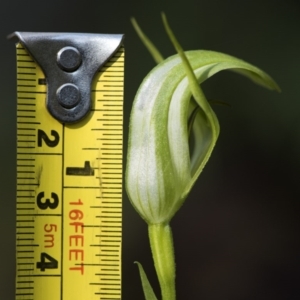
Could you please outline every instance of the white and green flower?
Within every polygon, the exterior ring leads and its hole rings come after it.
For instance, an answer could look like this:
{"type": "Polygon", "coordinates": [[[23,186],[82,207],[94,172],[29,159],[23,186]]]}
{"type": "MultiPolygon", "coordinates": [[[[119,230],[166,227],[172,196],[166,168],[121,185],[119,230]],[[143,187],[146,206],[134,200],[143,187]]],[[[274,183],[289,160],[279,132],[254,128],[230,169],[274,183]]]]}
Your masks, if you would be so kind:
{"type": "MultiPolygon", "coordinates": [[[[175,268],[172,235],[169,223],[171,219],[183,203],[208,160],[216,143],[219,133],[219,123],[215,114],[200,88],[200,84],[215,74],[223,70],[231,70],[247,77],[253,81],[269,89],[279,91],[279,88],[270,76],[258,68],[240,59],[221,53],[210,51],[200,50],[184,52],[171,31],[163,14],[163,19],[166,30],[178,54],[163,60],[161,55],[133,21],[137,31],[157,62],[161,61],[146,77],[141,84],[133,104],[130,120],[128,150],[126,174],[126,190],[132,204],[149,226],[149,237],[156,270],[161,288],[163,300],[175,300],[175,268]],[[189,136],[193,134],[193,149],[190,149],[189,136]]],[[[140,264],[138,264],[146,300],[156,300],[154,293],[140,264]]]]}
{"type": "Polygon", "coordinates": [[[223,70],[231,70],[243,75],[267,88],[279,90],[278,86],[266,73],[254,66],[244,61],[222,53],[202,50],[196,50],[174,55],[158,64],[144,79],[136,95],[131,112],[126,177],[126,187],[128,195],[133,205],[145,221],[150,224],[168,223],[184,201],[209,158],[216,142],[219,132],[219,126],[217,118],[210,105],[206,99],[199,85],[213,75],[223,70]],[[189,140],[188,121],[197,106],[198,109],[192,127],[195,142],[193,149],[189,149],[189,140]],[[190,79],[187,73],[188,62],[196,77],[190,79]],[[182,54],[187,58],[186,62],[181,59],[182,54]]]}

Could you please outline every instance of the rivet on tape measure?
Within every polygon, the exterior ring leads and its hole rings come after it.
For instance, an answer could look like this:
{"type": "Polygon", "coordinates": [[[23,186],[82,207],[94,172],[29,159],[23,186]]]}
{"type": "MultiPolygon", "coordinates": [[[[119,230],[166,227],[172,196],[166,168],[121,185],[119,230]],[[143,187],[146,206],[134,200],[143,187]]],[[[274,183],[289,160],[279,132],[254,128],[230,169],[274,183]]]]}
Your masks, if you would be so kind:
{"type": "Polygon", "coordinates": [[[123,35],[110,35],[63,33],[35,33],[17,32],[12,35],[18,38],[17,51],[17,227],[16,255],[17,261],[16,284],[16,300],[44,300],[121,299],[122,164],[123,106],[124,50],[122,43],[123,35]]]}

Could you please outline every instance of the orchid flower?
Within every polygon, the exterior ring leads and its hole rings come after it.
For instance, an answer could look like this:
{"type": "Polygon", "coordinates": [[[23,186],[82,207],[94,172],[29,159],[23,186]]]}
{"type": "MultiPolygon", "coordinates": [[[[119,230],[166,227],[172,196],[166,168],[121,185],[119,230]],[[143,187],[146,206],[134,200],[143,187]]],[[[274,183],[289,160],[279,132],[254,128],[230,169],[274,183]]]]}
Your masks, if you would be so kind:
{"type": "MultiPolygon", "coordinates": [[[[164,25],[168,35],[178,53],[164,60],[156,48],[143,33],[134,20],[133,22],[138,33],[159,64],[145,77],[138,90],[133,103],[130,120],[127,164],[126,171],[126,188],[130,201],[136,210],[148,225],[150,242],[156,270],[160,284],[163,300],[175,300],[175,269],[173,245],[170,221],[184,202],[212,153],[220,131],[218,120],[212,108],[201,89],[200,84],[215,74],[223,70],[231,70],[247,77],[253,81],[269,89],[279,91],[279,88],[272,78],[260,69],[244,61],[223,53],[202,50],[188,51],[184,52],[172,32],[164,15],[162,15],[164,25]],[[194,141],[192,150],[189,142],[190,134],[193,134],[194,141]]],[[[140,264],[139,265],[146,300],[152,300],[157,299],[140,264]]]]}

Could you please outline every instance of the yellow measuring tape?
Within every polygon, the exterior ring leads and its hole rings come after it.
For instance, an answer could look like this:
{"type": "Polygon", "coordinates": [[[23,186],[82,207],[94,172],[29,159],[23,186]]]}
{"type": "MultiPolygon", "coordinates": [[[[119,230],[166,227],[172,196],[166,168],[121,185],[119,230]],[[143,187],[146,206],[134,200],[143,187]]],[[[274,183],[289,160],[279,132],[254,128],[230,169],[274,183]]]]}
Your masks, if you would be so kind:
{"type": "Polygon", "coordinates": [[[44,73],[26,49],[19,43],[17,47],[17,222],[17,237],[16,254],[17,262],[16,285],[16,300],[46,300],[121,299],[121,284],[122,178],[123,92],[124,60],[124,50],[121,45],[111,58],[99,69],[94,78],[91,89],[92,107],[86,116],[79,122],[72,124],[63,124],[51,116],[45,105],[47,87],[44,73]]]}

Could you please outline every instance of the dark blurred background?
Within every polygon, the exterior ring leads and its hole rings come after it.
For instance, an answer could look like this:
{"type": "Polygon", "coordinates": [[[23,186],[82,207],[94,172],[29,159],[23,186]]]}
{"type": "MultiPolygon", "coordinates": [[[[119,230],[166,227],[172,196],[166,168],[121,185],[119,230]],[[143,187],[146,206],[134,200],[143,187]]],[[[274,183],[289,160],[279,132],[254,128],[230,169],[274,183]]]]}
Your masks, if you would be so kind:
{"type": "MultiPolygon", "coordinates": [[[[299,268],[300,249],[299,244],[300,154],[300,0],[158,0],[146,1],[140,0],[86,1],[56,0],[46,1],[0,0],[0,64],[1,108],[0,112],[1,166],[0,178],[1,188],[0,213],[0,300],[14,300],[15,252],[15,174],[16,122],[15,51],[13,43],[6,40],[6,35],[14,31],[90,32],[97,33],[126,33],[125,143],[127,139],[127,130],[130,108],[136,91],[142,79],[155,64],[135,34],[129,21],[130,16],[135,16],[145,31],[166,57],[175,53],[163,30],[160,18],[160,11],[164,10],[175,33],[185,50],[204,49],[220,51],[242,58],[268,72],[278,83],[282,89],[282,93],[270,92],[233,73],[224,72],[215,76],[202,85],[207,97],[228,102],[232,108],[218,106],[214,107],[221,123],[221,135],[211,158],[190,196],[172,222],[176,250],[178,299],[225,300],[251,300],[255,299],[292,300],[300,299],[299,268]]],[[[123,253],[123,300],[144,299],[135,259],[142,263],[156,291],[159,292],[149,249],[146,226],[133,209],[124,192],[123,253]]]]}

